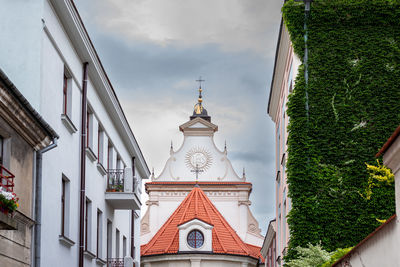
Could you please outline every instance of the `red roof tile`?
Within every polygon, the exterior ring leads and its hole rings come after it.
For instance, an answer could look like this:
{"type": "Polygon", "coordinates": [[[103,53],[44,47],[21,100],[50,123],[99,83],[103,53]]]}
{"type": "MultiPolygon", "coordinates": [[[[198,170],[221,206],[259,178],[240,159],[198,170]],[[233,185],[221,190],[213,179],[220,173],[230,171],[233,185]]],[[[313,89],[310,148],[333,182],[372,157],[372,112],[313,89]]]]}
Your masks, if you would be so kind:
{"type": "Polygon", "coordinates": [[[149,242],[141,247],[141,255],[144,256],[164,254],[174,254],[178,253],[179,247],[179,232],[178,225],[194,219],[198,219],[209,224],[214,226],[212,230],[212,245],[213,253],[222,254],[242,255],[257,258],[261,258],[260,247],[255,246],[244,243],[225,219],[205,194],[198,186],[194,188],[149,242]]]}

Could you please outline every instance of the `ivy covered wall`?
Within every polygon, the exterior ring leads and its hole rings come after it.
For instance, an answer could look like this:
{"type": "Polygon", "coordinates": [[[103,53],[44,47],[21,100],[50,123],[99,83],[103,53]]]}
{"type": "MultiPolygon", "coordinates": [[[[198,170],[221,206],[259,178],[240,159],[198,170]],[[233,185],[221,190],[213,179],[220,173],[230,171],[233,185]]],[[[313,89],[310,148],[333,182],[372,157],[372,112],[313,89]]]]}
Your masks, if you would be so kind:
{"type": "MultiPolygon", "coordinates": [[[[293,257],[295,246],[305,246],[310,242],[315,244],[320,241],[324,248],[331,250],[354,246],[376,228],[380,224],[376,219],[386,219],[395,213],[394,186],[384,186],[374,189],[370,201],[361,196],[368,184],[368,175],[365,163],[376,164],[375,154],[385,142],[400,123],[400,0],[314,0],[311,5],[311,12],[308,20],[309,82],[306,88],[304,77],[304,65],[300,69],[293,92],[289,97],[287,112],[290,119],[289,125],[287,174],[292,207],[288,219],[291,235],[288,258],[293,257]],[[309,115],[308,120],[306,113],[306,89],[309,96],[309,115]]],[[[304,3],[290,0],[283,6],[283,17],[291,38],[295,52],[303,59],[304,53],[304,3]]]]}

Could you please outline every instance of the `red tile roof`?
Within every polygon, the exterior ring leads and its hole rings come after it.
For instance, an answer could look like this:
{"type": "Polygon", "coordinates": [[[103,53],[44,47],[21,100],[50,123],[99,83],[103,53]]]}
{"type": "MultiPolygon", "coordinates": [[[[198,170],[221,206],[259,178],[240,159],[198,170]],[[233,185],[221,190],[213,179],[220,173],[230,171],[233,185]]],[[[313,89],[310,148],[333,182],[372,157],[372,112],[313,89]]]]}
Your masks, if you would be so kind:
{"type": "Polygon", "coordinates": [[[205,194],[198,186],[194,188],[149,242],[141,247],[141,255],[144,256],[166,254],[174,254],[178,253],[179,247],[179,232],[178,225],[194,219],[198,219],[209,224],[214,226],[212,230],[212,252],[218,254],[227,254],[249,256],[257,259],[261,257],[260,251],[260,247],[255,246],[244,243],[225,219],[205,194]]]}

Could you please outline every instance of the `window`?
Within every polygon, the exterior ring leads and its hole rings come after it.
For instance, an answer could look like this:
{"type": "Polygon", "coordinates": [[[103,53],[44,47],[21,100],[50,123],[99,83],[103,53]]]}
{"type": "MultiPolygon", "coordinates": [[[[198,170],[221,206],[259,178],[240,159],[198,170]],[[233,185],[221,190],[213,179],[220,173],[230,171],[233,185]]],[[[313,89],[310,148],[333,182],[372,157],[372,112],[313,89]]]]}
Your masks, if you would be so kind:
{"type": "Polygon", "coordinates": [[[108,220],[107,221],[107,253],[107,263],[112,256],[112,222],[108,220]]]}
{"type": "Polygon", "coordinates": [[[70,191],[69,184],[69,180],[63,174],[62,178],[61,193],[61,236],[66,237],[69,235],[69,189],[70,191]]]}
{"type": "Polygon", "coordinates": [[[113,145],[109,142],[108,141],[108,146],[107,163],[107,170],[113,169],[113,145]]]}
{"type": "Polygon", "coordinates": [[[128,254],[126,254],[127,246],[127,240],[125,236],[123,236],[123,258],[126,258],[124,257],[128,254]]]}
{"type": "Polygon", "coordinates": [[[4,156],[3,157],[4,152],[3,154],[4,148],[4,140],[2,136],[0,136],[0,165],[3,165],[3,158],[4,156]]]}
{"type": "Polygon", "coordinates": [[[278,171],[279,169],[280,153],[280,124],[278,124],[277,132],[276,133],[277,137],[276,142],[276,154],[277,152],[276,160],[277,158],[276,162],[277,164],[276,167],[278,171]]]}
{"type": "Polygon", "coordinates": [[[292,88],[293,72],[293,59],[290,65],[290,68],[288,76],[287,84],[288,88],[288,92],[290,93],[292,92],[292,88]]]}
{"type": "Polygon", "coordinates": [[[97,153],[98,161],[100,164],[103,164],[104,145],[104,132],[103,128],[99,125],[98,130],[98,149],[97,153]]]}
{"type": "Polygon", "coordinates": [[[283,100],[281,115],[282,116],[281,123],[282,123],[281,128],[282,132],[281,137],[282,142],[281,143],[281,150],[282,154],[285,153],[285,134],[286,130],[285,119],[285,100],[283,100]]]}
{"type": "Polygon", "coordinates": [[[90,108],[88,108],[87,113],[86,130],[86,147],[91,148],[92,150],[93,146],[93,131],[94,115],[90,108]]]}
{"type": "Polygon", "coordinates": [[[102,254],[101,252],[102,248],[102,212],[99,210],[97,210],[97,223],[96,240],[96,254],[97,258],[101,258],[102,254]]]}
{"type": "Polygon", "coordinates": [[[284,247],[286,247],[286,187],[283,192],[283,207],[282,212],[283,214],[282,219],[283,217],[282,224],[282,238],[284,247]]]}
{"type": "Polygon", "coordinates": [[[72,98],[72,90],[71,86],[72,82],[71,76],[67,69],[65,68],[64,67],[63,84],[63,108],[62,113],[65,115],[69,117],[71,117],[71,113],[72,103],[71,104],[72,98]]]}
{"type": "Polygon", "coordinates": [[[90,251],[91,247],[91,242],[92,216],[91,217],[92,211],[92,202],[87,198],[86,197],[85,218],[85,251],[90,251]]]}
{"type": "Polygon", "coordinates": [[[277,227],[277,256],[281,255],[280,254],[280,244],[282,239],[281,236],[281,204],[278,205],[278,210],[277,227]]]}
{"type": "Polygon", "coordinates": [[[198,230],[193,230],[188,234],[187,239],[188,245],[193,248],[200,248],[204,243],[204,237],[202,233],[198,230]]]}
{"type": "Polygon", "coordinates": [[[67,114],[68,98],[68,79],[66,75],[65,74],[64,72],[63,85],[63,114],[67,114]]]}
{"type": "Polygon", "coordinates": [[[116,231],[116,253],[115,257],[118,258],[120,257],[120,232],[117,228],[116,231]]]}

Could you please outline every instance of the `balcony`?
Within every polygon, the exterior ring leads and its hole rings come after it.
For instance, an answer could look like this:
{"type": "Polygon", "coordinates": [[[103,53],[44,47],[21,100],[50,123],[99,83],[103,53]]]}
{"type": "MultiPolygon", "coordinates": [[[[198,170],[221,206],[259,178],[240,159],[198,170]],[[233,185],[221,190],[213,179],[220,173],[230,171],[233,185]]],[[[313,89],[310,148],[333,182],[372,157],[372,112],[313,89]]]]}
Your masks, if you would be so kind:
{"type": "Polygon", "coordinates": [[[5,190],[9,192],[13,192],[14,184],[14,180],[15,176],[8,170],[4,167],[5,166],[0,165],[0,186],[2,186],[5,190]]]}
{"type": "MultiPolygon", "coordinates": [[[[14,180],[15,176],[8,170],[4,167],[5,166],[0,165],[0,191],[2,191],[6,193],[2,193],[4,194],[10,194],[6,192],[14,192],[13,191],[14,189],[14,180]]],[[[16,230],[17,228],[17,223],[15,219],[14,218],[13,213],[9,214],[8,208],[4,207],[2,203],[0,203],[0,230],[16,230]]]]}
{"type": "Polygon", "coordinates": [[[105,193],[105,199],[114,209],[131,210],[139,210],[141,206],[140,197],[140,187],[138,184],[137,180],[133,175],[131,168],[127,168],[123,169],[109,169],[107,172],[107,189],[105,193]]]}

